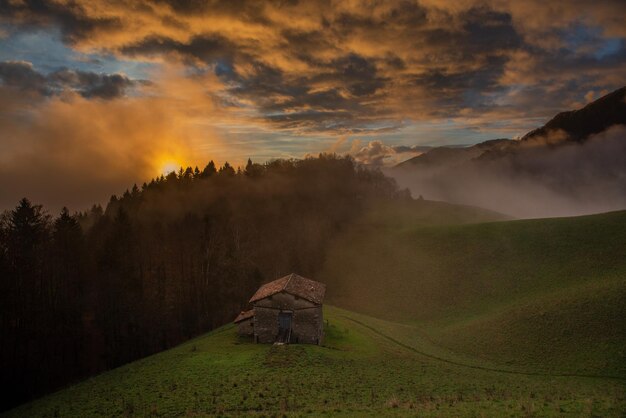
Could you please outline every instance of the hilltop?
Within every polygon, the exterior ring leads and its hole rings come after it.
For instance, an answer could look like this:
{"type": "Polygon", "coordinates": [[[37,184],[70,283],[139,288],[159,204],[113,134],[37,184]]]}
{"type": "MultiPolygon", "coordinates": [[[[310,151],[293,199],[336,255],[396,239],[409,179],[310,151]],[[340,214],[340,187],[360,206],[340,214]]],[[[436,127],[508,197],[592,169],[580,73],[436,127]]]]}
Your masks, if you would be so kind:
{"type": "Polygon", "coordinates": [[[544,138],[554,132],[561,131],[565,133],[565,138],[570,141],[582,142],[588,139],[591,135],[599,133],[614,125],[626,124],[626,86],[625,86],[606,95],[588,104],[580,109],[569,111],[559,113],[544,125],[528,133],[521,138],[521,142],[534,140],[538,138],[544,138]]]}

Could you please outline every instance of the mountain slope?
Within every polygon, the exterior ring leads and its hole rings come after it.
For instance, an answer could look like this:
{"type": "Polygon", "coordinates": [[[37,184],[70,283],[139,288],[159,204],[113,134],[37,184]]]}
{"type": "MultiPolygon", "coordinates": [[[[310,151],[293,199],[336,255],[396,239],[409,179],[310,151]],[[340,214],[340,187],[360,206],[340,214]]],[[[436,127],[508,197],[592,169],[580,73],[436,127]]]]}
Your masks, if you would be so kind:
{"type": "Polygon", "coordinates": [[[494,140],[463,149],[448,150],[434,149],[388,170],[388,174],[395,178],[400,186],[409,188],[415,197],[419,195],[431,200],[439,200],[482,207],[520,218],[571,216],[612,211],[626,208],[626,116],[626,86],[578,110],[559,114],[544,126],[529,133],[520,141],[494,140]]]}
{"type": "Polygon", "coordinates": [[[515,145],[515,141],[502,138],[485,141],[478,144],[467,147],[438,147],[396,165],[395,169],[409,169],[413,168],[430,169],[439,169],[439,170],[477,158],[489,151],[503,150],[515,145]]]}
{"type": "Polygon", "coordinates": [[[622,87],[590,103],[581,109],[563,112],[558,114],[543,126],[528,133],[520,141],[531,141],[538,138],[547,137],[551,132],[562,131],[565,133],[567,139],[571,141],[581,142],[585,140],[590,136],[604,131],[613,125],[626,124],[626,87],[622,87]]]}
{"type": "Polygon", "coordinates": [[[544,139],[550,135],[560,132],[563,139],[576,142],[582,142],[590,136],[604,131],[615,125],[626,125],[626,86],[608,94],[588,104],[583,108],[559,113],[544,125],[525,134],[519,142],[508,139],[495,139],[482,142],[472,146],[459,148],[441,147],[434,148],[422,154],[397,164],[395,168],[405,169],[409,168],[444,167],[478,158],[485,154],[492,156],[505,155],[509,152],[515,151],[521,143],[544,139]]]}
{"type": "Polygon", "coordinates": [[[390,215],[391,223],[358,223],[339,238],[331,249],[321,279],[327,283],[332,303],[353,310],[413,325],[435,342],[452,350],[494,362],[536,371],[556,371],[574,373],[626,376],[626,256],[626,211],[585,217],[498,222],[467,225],[400,228],[402,214],[390,215]]]}
{"type": "Polygon", "coordinates": [[[329,414],[343,416],[475,416],[480,414],[517,416],[538,415],[578,416],[583,415],[618,416],[626,405],[622,395],[623,381],[607,378],[561,377],[546,375],[530,375],[512,370],[493,368],[489,363],[464,358],[438,348],[419,336],[413,327],[380,320],[327,306],[325,310],[327,339],[324,347],[299,345],[283,346],[258,345],[237,338],[234,327],[228,326],[167,351],[111,371],[9,412],[5,416],[167,416],[180,415],[205,416],[226,415],[293,416],[329,414]]]}

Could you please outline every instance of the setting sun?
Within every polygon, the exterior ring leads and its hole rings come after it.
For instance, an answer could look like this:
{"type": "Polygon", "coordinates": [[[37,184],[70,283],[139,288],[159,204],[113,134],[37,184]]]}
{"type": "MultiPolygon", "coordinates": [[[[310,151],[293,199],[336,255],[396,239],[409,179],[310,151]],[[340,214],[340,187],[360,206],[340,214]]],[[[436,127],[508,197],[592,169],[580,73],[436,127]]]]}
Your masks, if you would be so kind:
{"type": "Polygon", "coordinates": [[[186,154],[177,149],[166,149],[154,155],[152,170],[154,171],[149,175],[161,175],[166,176],[172,172],[177,172],[181,167],[185,167],[189,165],[189,160],[186,154]]]}
{"type": "Polygon", "coordinates": [[[166,175],[172,172],[176,172],[181,166],[181,164],[171,160],[163,162],[160,166],[160,174],[165,175],[166,175]]]}

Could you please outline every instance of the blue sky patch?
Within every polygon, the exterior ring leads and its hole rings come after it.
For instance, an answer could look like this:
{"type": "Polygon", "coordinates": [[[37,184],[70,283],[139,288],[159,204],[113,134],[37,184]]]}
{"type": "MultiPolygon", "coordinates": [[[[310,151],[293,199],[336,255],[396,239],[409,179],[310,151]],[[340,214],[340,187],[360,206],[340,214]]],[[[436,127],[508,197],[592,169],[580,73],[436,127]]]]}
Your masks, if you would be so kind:
{"type": "Polygon", "coordinates": [[[21,30],[7,25],[0,25],[0,30],[6,34],[5,38],[0,38],[0,61],[24,61],[32,63],[36,70],[45,74],[64,68],[89,72],[112,74],[121,73],[132,79],[147,79],[154,64],[147,62],[121,60],[109,54],[84,53],[71,49],[62,42],[60,30],[56,28],[36,29],[21,30]]]}

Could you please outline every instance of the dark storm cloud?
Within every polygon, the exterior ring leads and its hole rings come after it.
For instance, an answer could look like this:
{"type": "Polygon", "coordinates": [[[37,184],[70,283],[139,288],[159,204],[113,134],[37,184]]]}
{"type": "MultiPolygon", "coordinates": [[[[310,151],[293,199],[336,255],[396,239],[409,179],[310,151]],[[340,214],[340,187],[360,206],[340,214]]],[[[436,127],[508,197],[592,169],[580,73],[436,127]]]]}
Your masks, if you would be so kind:
{"type": "Polygon", "coordinates": [[[0,62],[0,79],[5,86],[10,86],[20,90],[28,90],[38,92],[42,94],[46,94],[48,90],[46,77],[34,70],[31,64],[27,62],[17,61],[11,62],[0,62]]]}
{"type": "Polygon", "coordinates": [[[230,90],[233,94],[253,100],[263,109],[269,111],[287,110],[303,106],[311,106],[317,109],[330,110],[347,109],[354,100],[341,95],[338,88],[321,91],[311,91],[316,84],[328,83],[344,88],[352,96],[361,97],[371,95],[384,85],[385,80],[377,75],[376,64],[356,54],[348,54],[326,62],[317,62],[309,57],[309,62],[315,65],[318,69],[316,73],[309,77],[298,77],[286,79],[283,72],[279,69],[264,63],[253,56],[252,52],[242,48],[218,35],[196,36],[187,42],[179,42],[168,38],[149,37],[136,44],[124,46],[120,51],[124,54],[134,56],[149,56],[172,53],[178,54],[190,63],[197,62],[204,64],[216,64],[216,72],[227,81],[237,84],[230,90]],[[246,73],[237,72],[233,67],[236,61],[247,65],[246,73]],[[272,100],[280,94],[281,101],[272,100]]]}
{"type": "Polygon", "coordinates": [[[459,36],[456,41],[462,42],[461,47],[466,54],[482,53],[485,51],[492,52],[502,49],[506,49],[519,47],[522,43],[522,39],[519,33],[515,30],[510,13],[503,13],[492,10],[483,6],[470,9],[461,16],[463,23],[463,36],[459,36]]]}
{"type": "MultiPolygon", "coordinates": [[[[384,79],[376,76],[375,64],[361,57],[353,54],[341,57],[328,63],[320,64],[316,74],[309,77],[287,77],[281,70],[256,62],[250,66],[254,73],[243,75],[232,73],[230,79],[238,84],[230,91],[234,94],[256,101],[260,108],[268,113],[285,112],[284,116],[289,120],[300,114],[304,120],[311,120],[312,116],[326,112],[332,112],[341,119],[358,117],[360,113],[365,112],[365,105],[357,99],[373,95],[380,88],[384,86],[384,79]],[[308,109],[304,112],[299,112],[299,109],[308,109]],[[321,85],[325,87],[317,89],[321,85]]],[[[275,121],[280,119],[274,115],[269,119],[275,121]]]]}
{"type": "Polygon", "coordinates": [[[68,89],[75,91],[87,98],[92,97],[106,99],[112,99],[124,96],[127,90],[139,82],[120,74],[103,74],[65,69],[59,70],[46,75],[37,72],[29,62],[8,62],[0,62],[0,78],[3,87],[33,92],[46,96],[56,94],[68,89]]]}
{"type": "MultiPolygon", "coordinates": [[[[467,143],[499,135],[513,137],[540,125],[560,111],[576,108],[623,85],[626,72],[626,30],[623,0],[350,0],[273,1],[255,0],[0,0],[0,104],[1,178],[8,179],[0,188],[12,203],[26,192],[39,200],[67,204],[78,198],[88,203],[125,185],[154,175],[165,161],[244,160],[251,155],[298,157],[332,141],[334,134],[351,144],[349,153],[366,165],[392,165],[425,151],[417,146],[397,146],[393,144],[467,143]],[[44,44],[55,45],[59,32],[65,47],[41,53],[42,38],[50,33],[55,40],[44,44]],[[152,84],[147,89],[136,78],[150,77],[152,84]],[[88,197],[82,185],[89,185],[93,195],[88,197]],[[74,189],[69,179],[81,183],[74,189]]],[[[506,183],[501,194],[515,203],[516,188],[506,183]]],[[[461,172],[449,177],[451,183],[466,174],[461,172]]]]}
{"type": "Polygon", "coordinates": [[[124,96],[127,90],[138,83],[121,74],[102,74],[64,69],[50,74],[47,78],[52,86],[59,86],[62,88],[70,88],[79,91],[85,97],[96,97],[106,99],[111,99],[124,96]]]}
{"type": "Polygon", "coordinates": [[[376,92],[376,90],[383,87],[386,80],[377,75],[376,65],[372,62],[356,54],[351,54],[347,56],[344,56],[332,61],[329,66],[336,71],[326,75],[331,79],[335,79],[341,84],[354,96],[367,96],[376,92]]]}
{"type": "MultiPolygon", "coordinates": [[[[226,1],[218,0],[149,0],[149,3],[156,5],[166,5],[175,13],[184,16],[194,16],[212,13],[217,13],[225,15],[230,15],[234,14],[239,15],[240,19],[248,21],[265,21],[263,11],[264,5],[264,1],[246,0],[230,0],[226,1]]],[[[292,1],[286,0],[277,3],[290,4],[298,4],[297,0],[292,1]]]]}
{"type": "Polygon", "coordinates": [[[344,55],[328,62],[314,62],[318,70],[313,75],[300,77],[291,75],[287,78],[282,70],[260,61],[244,48],[237,48],[235,44],[218,35],[194,37],[185,43],[168,38],[150,37],[138,43],[124,46],[120,52],[130,56],[155,56],[174,53],[191,65],[214,65],[216,74],[231,85],[228,92],[234,97],[244,99],[254,102],[262,112],[266,113],[265,119],[269,122],[285,129],[325,130],[350,129],[350,124],[359,122],[358,118],[375,114],[375,110],[367,110],[358,99],[373,95],[379,89],[383,87],[386,80],[378,76],[375,63],[355,54],[344,55]],[[234,67],[236,63],[245,65],[245,74],[234,67]],[[321,84],[334,86],[330,88],[318,89],[314,87],[321,84]]]}
{"type": "Polygon", "coordinates": [[[313,130],[339,132],[349,131],[353,133],[358,132],[354,129],[353,117],[349,112],[333,111],[313,111],[308,111],[270,115],[266,117],[270,122],[285,129],[301,131],[313,130]]]}
{"type": "MultiPolygon", "coordinates": [[[[12,24],[54,24],[60,27],[67,41],[75,47],[102,50],[136,60],[179,60],[190,68],[189,74],[211,71],[225,84],[221,103],[255,109],[259,120],[278,128],[328,132],[336,127],[338,133],[380,129],[380,125],[401,126],[405,120],[455,119],[476,123],[482,119],[507,120],[516,112],[522,118],[549,117],[555,108],[574,107],[595,93],[620,87],[626,66],[625,32],[618,16],[623,16],[623,4],[618,1],[597,2],[592,0],[552,1],[467,0],[462,2],[420,1],[268,1],[211,1],[153,0],[141,3],[112,0],[91,1],[81,0],[52,2],[33,0],[18,2],[0,0],[0,15],[12,24]]],[[[104,90],[85,90],[86,94],[115,96],[125,87],[124,80],[100,80],[104,90]]],[[[34,88],[42,82],[32,78],[34,88]]]]}
{"type": "Polygon", "coordinates": [[[319,30],[305,31],[291,28],[281,31],[282,47],[288,50],[290,54],[296,56],[301,60],[313,64],[315,63],[314,55],[316,51],[323,50],[339,51],[332,38],[327,37],[324,30],[319,30]]]}
{"type": "Polygon", "coordinates": [[[207,11],[210,5],[209,1],[203,0],[150,0],[149,3],[160,5],[158,4],[167,5],[170,7],[176,12],[183,14],[191,14],[202,13],[207,11]]]}
{"type": "Polygon", "coordinates": [[[58,2],[43,0],[24,0],[20,1],[0,0],[0,15],[5,19],[10,19],[16,22],[39,26],[52,23],[59,26],[66,41],[73,42],[83,39],[98,30],[112,31],[122,29],[122,21],[120,17],[100,16],[94,16],[89,14],[81,2],[58,2]]]}
{"type": "Polygon", "coordinates": [[[237,47],[226,39],[216,34],[211,35],[206,35],[196,36],[187,42],[180,42],[166,37],[152,36],[143,39],[139,42],[121,47],[120,52],[129,56],[158,56],[173,53],[177,53],[191,64],[198,62],[209,64],[219,61],[232,63],[236,54],[241,54],[237,47]]]}

